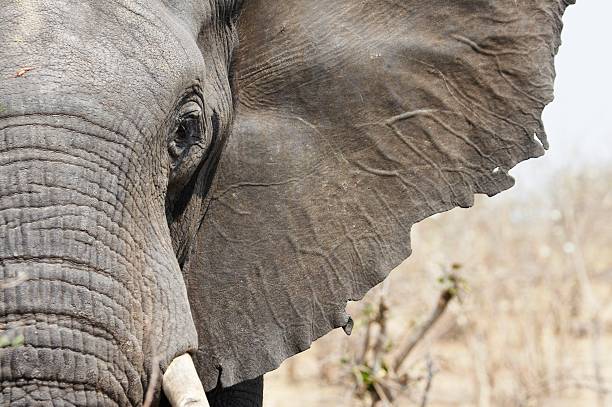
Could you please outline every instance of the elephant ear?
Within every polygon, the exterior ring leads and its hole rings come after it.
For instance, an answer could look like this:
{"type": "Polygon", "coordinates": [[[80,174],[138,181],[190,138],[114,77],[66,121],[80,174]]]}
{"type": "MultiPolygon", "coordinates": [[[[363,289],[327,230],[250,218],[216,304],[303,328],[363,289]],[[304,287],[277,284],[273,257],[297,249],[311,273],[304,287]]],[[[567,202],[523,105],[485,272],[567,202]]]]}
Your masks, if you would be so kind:
{"type": "Polygon", "coordinates": [[[311,342],[334,328],[351,325],[345,310],[347,301],[359,299],[410,254],[410,227],[428,216],[457,207],[471,207],[474,194],[494,195],[514,185],[507,171],[523,160],[542,155],[547,144],[541,119],[542,110],[552,98],[554,73],[553,58],[560,43],[561,15],[570,1],[554,0],[337,0],[286,0],[279,2],[246,1],[239,25],[241,44],[237,55],[235,79],[239,97],[234,129],[220,163],[217,181],[190,260],[188,284],[200,335],[200,348],[197,357],[206,387],[228,386],[276,368],[285,359],[308,348],[311,342]]]}

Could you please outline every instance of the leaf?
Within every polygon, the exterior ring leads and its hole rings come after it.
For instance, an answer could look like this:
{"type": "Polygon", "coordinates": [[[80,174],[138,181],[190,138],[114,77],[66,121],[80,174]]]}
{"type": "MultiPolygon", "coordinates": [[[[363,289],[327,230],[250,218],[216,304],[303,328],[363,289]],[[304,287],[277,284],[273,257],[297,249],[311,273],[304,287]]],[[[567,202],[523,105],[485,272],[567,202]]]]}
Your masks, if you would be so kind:
{"type": "Polygon", "coordinates": [[[364,368],[360,370],[361,380],[364,385],[369,387],[373,384],[375,380],[372,373],[370,369],[366,367],[364,367],[364,368]]]}
{"type": "Polygon", "coordinates": [[[18,347],[24,345],[25,340],[24,336],[20,334],[10,339],[9,336],[3,335],[5,336],[0,336],[0,349],[9,348],[13,348],[18,347]]]}
{"type": "Polygon", "coordinates": [[[25,339],[23,335],[18,335],[12,340],[11,345],[13,347],[18,347],[24,345],[25,339]]]}
{"type": "Polygon", "coordinates": [[[8,338],[9,337],[4,336],[0,336],[0,349],[1,349],[5,348],[9,346],[11,342],[8,338]]]}

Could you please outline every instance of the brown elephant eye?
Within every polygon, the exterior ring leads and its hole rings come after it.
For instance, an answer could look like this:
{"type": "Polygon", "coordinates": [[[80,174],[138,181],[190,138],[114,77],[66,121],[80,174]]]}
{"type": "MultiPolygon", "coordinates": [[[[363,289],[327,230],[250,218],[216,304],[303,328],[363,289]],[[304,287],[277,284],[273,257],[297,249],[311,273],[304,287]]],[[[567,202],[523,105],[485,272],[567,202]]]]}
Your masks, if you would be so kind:
{"type": "Polygon", "coordinates": [[[198,103],[194,102],[188,102],[182,107],[177,119],[174,132],[170,141],[168,148],[170,155],[174,161],[173,167],[175,167],[188,153],[192,146],[197,145],[205,144],[205,133],[204,122],[202,113],[202,109],[198,103]]]}
{"type": "Polygon", "coordinates": [[[167,195],[166,200],[167,216],[170,223],[184,210],[196,186],[197,175],[207,163],[215,144],[219,131],[219,116],[214,110],[209,117],[199,97],[196,102],[195,97],[183,103],[175,117],[174,125],[167,141],[167,148],[169,153],[170,163],[167,195]]]}

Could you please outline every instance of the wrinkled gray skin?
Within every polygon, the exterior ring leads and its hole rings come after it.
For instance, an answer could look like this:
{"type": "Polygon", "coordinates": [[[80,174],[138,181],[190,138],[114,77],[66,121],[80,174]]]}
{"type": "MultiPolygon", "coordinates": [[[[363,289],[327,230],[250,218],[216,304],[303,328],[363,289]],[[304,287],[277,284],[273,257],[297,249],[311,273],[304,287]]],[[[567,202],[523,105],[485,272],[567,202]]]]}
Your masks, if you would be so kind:
{"type": "Polygon", "coordinates": [[[409,230],[420,219],[457,206],[470,206],[476,193],[493,195],[513,185],[507,171],[522,160],[541,155],[548,146],[539,115],[552,96],[553,58],[558,46],[565,0],[493,1],[288,0],[283,2],[218,0],[114,0],[110,1],[4,0],[0,14],[0,282],[27,275],[27,282],[0,288],[0,331],[7,336],[24,335],[24,346],[0,349],[0,405],[141,405],[157,364],[163,373],[174,357],[191,352],[203,383],[215,405],[260,405],[261,378],[225,392],[218,389],[259,377],[336,326],[350,331],[351,320],[344,311],[347,301],[359,299],[409,253],[409,230]]]}
{"type": "Polygon", "coordinates": [[[26,273],[30,280],[1,294],[0,320],[5,328],[19,327],[27,346],[2,351],[0,404],[29,404],[39,400],[62,400],[73,404],[136,405],[142,402],[155,357],[163,370],[174,357],[197,349],[197,335],[175,249],[185,245],[189,235],[170,230],[177,207],[197,170],[205,180],[214,169],[232,117],[232,94],[228,80],[229,62],[236,42],[233,1],[7,1],[0,7],[0,82],[2,111],[0,115],[0,197],[1,225],[0,264],[4,278],[26,273]],[[19,68],[36,68],[22,77],[16,77],[19,68]]]}

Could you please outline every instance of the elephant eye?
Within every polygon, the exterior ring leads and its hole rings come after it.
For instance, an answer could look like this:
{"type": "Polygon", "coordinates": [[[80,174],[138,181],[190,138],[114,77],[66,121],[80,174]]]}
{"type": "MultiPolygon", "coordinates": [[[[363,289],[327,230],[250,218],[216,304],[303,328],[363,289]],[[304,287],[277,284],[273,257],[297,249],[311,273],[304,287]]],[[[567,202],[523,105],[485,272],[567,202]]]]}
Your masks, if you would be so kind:
{"type": "Polygon", "coordinates": [[[190,101],[183,105],[177,117],[172,137],[169,141],[168,150],[174,162],[172,167],[176,167],[186,156],[193,146],[197,146],[203,149],[207,149],[209,143],[206,136],[202,107],[194,101],[190,101]]]}

